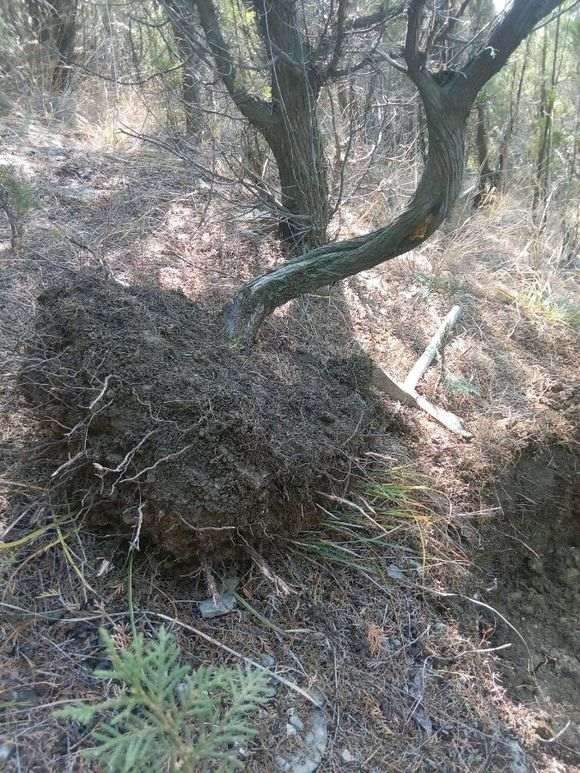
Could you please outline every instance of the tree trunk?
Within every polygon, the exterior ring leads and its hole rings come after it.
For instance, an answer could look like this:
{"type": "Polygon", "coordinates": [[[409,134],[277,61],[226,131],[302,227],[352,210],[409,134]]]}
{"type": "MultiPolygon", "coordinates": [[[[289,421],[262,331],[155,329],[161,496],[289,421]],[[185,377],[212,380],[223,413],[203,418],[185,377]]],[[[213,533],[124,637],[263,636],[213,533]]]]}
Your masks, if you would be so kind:
{"type": "Polygon", "coordinates": [[[55,63],[52,76],[52,82],[53,92],[57,94],[63,94],[69,86],[73,70],[74,60],[74,51],[76,39],[77,27],[76,20],[78,8],[78,0],[61,0],[61,3],[53,2],[52,6],[55,10],[56,16],[53,35],[53,45],[55,53],[55,63]]]}
{"type": "Polygon", "coordinates": [[[201,98],[197,70],[199,63],[195,42],[195,27],[196,23],[190,5],[180,0],[161,0],[171,25],[179,57],[183,61],[182,74],[182,102],[186,135],[198,135],[202,127],[201,98]]]}
{"type": "Polygon", "coordinates": [[[271,63],[272,117],[274,122],[263,132],[277,163],[281,189],[281,201],[284,211],[281,226],[283,236],[290,238],[295,248],[316,247],[326,242],[326,232],[329,216],[327,166],[318,122],[317,105],[320,89],[309,61],[311,53],[301,32],[296,3],[285,0],[254,0],[261,37],[271,63]]]}
{"type": "MultiPolygon", "coordinates": [[[[192,58],[192,53],[190,50],[189,59],[183,64],[182,81],[182,102],[184,114],[185,130],[187,135],[197,136],[202,128],[202,116],[199,83],[198,83],[196,62],[192,58]]],[[[185,50],[182,54],[183,60],[187,59],[185,50]]]]}
{"type": "Polygon", "coordinates": [[[271,272],[251,280],[241,287],[224,311],[228,335],[238,345],[246,346],[252,343],[262,322],[274,309],[292,299],[370,268],[413,249],[434,233],[447,216],[460,191],[463,173],[465,150],[465,128],[468,115],[479,93],[488,81],[504,67],[510,55],[534,28],[541,19],[556,8],[562,0],[513,0],[491,33],[486,45],[458,72],[453,72],[442,83],[426,67],[426,53],[418,49],[424,0],[410,0],[407,12],[407,32],[403,52],[406,68],[390,58],[396,68],[405,72],[417,87],[425,109],[429,146],[427,161],[415,195],[406,210],[391,224],[365,236],[320,247],[293,259],[271,272]]]}
{"type": "Polygon", "coordinates": [[[49,72],[50,86],[53,94],[63,94],[70,82],[74,60],[74,49],[76,40],[77,24],[78,0],[53,0],[49,2],[42,0],[27,0],[26,5],[31,21],[31,25],[39,45],[42,49],[44,62],[49,72]]]}
{"type": "Polygon", "coordinates": [[[496,186],[496,173],[491,166],[490,160],[488,130],[487,111],[485,101],[479,100],[476,106],[477,123],[476,132],[476,141],[478,157],[478,190],[474,200],[474,207],[479,208],[490,202],[492,193],[496,186]]]}
{"type": "MultiPolygon", "coordinates": [[[[505,126],[500,143],[498,158],[498,187],[503,193],[506,188],[511,142],[516,124],[518,119],[524,80],[529,59],[530,37],[526,41],[523,60],[519,78],[518,86],[514,102],[513,83],[510,92],[510,102],[509,107],[508,120],[505,126]]],[[[516,74],[516,68],[514,68],[514,79],[516,74]]]]}
{"type": "Polygon", "coordinates": [[[447,216],[461,189],[464,163],[465,128],[468,112],[463,105],[454,103],[431,79],[422,84],[422,96],[425,109],[429,143],[429,153],[421,181],[409,206],[393,223],[366,236],[321,247],[288,262],[274,271],[244,285],[226,309],[226,319],[230,335],[244,345],[252,343],[263,320],[273,309],[302,294],[345,278],[409,251],[423,242],[436,230],[447,216]]]}
{"type": "Polygon", "coordinates": [[[536,177],[532,207],[532,211],[535,217],[538,218],[538,210],[542,207],[538,222],[540,229],[544,229],[547,221],[547,206],[550,177],[552,142],[552,133],[555,97],[555,91],[557,83],[557,62],[559,43],[560,17],[556,22],[556,29],[554,42],[552,66],[550,80],[548,85],[546,73],[548,42],[548,28],[544,27],[544,37],[542,51],[542,83],[539,113],[540,117],[540,137],[536,167],[536,177]]]}
{"type": "Polygon", "coordinates": [[[283,211],[280,227],[282,237],[291,241],[294,250],[322,245],[327,241],[326,230],[328,223],[328,190],[326,162],[324,158],[318,127],[312,125],[312,116],[307,113],[297,112],[291,121],[284,120],[266,138],[276,160],[280,181],[283,211]]]}
{"type": "Polygon", "coordinates": [[[281,228],[283,235],[290,238],[298,248],[319,246],[325,242],[329,215],[327,169],[317,115],[317,103],[321,85],[312,64],[311,52],[303,35],[298,13],[298,3],[285,0],[251,0],[256,16],[259,32],[270,69],[271,103],[249,94],[237,71],[233,57],[221,30],[217,10],[212,0],[195,0],[203,30],[220,76],[238,109],[265,139],[272,151],[278,167],[281,190],[281,202],[283,209],[281,228]]]}

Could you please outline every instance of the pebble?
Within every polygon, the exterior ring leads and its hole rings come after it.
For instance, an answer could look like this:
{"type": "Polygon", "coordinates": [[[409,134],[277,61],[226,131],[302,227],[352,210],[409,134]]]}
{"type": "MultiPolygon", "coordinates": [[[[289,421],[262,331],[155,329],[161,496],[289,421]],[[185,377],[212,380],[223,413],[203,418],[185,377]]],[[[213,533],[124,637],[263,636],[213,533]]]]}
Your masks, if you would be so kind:
{"type": "Polygon", "coordinates": [[[4,763],[8,761],[12,756],[15,751],[16,747],[12,744],[8,743],[0,744],[0,762],[4,763]]]}
{"type": "Polygon", "coordinates": [[[346,763],[351,763],[355,761],[355,756],[347,749],[343,749],[340,755],[342,760],[346,763]]]}

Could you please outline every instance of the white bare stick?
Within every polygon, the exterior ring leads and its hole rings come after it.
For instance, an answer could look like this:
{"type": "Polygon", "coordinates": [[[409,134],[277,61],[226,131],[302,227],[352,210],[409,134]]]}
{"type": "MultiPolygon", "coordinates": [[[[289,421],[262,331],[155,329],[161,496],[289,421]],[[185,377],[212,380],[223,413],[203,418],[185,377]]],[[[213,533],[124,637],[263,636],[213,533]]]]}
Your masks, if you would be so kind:
{"type": "Polygon", "coordinates": [[[407,376],[403,385],[404,389],[414,391],[419,381],[422,377],[439,351],[444,341],[446,335],[454,325],[461,315],[461,308],[456,305],[449,312],[430,341],[424,352],[415,364],[407,376]]]}
{"type": "Polygon", "coordinates": [[[56,477],[63,471],[75,463],[79,459],[85,456],[85,452],[86,451],[82,450],[73,457],[69,459],[58,467],[51,475],[51,479],[56,477]]]}
{"type": "MultiPolygon", "coordinates": [[[[161,613],[145,610],[141,610],[145,614],[154,616],[167,622],[172,623],[194,634],[231,655],[260,670],[300,695],[316,707],[321,709],[324,699],[320,699],[318,696],[314,697],[297,685],[252,659],[238,652],[210,636],[204,632],[177,619],[161,613]]],[[[1,604],[5,607],[11,605],[1,604]]]]}
{"type": "Polygon", "coordinates": [[[414,389],[409,389],[399,384],[381,369],[375,366],[374,371],[374,386],[380,391],[392,398],[406,405],[417,408],[426,412],[439,423],[452,432],[466,439],[471,438],[472,434],[465,430],[459,417],[452,413],[436,406],[423,396],[418,394],[414,389]]]}
{"type": "Polygon", "coordinates": [[[416,406],[427,413],[438,422],[455,434],[467,439],[474,436],[463,427],[461,419],[453,413],[448,411],[433,404],[426,397],[416,394],[416,406]]]}

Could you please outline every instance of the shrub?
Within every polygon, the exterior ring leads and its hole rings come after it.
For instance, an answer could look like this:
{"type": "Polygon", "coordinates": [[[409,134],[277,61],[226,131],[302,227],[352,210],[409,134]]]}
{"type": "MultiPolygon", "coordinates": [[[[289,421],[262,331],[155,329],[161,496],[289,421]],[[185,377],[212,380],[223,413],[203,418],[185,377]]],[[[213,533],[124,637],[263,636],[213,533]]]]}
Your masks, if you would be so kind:
{"type": "Polygon", "coordinates": [[[267,700],[271,693],[266,675],[261,671],[222,666],[203,666],[194,670],[180,662],[180,650],[173,636],[161,627],[156,640],[146,640],[142,634],[137,634],[127,649],[119,649],[106,630],[100,633],[111,664],[110,670],[99,670],[94,673],[99,679],[115,681],[114,696],[98,703],[81,702],[58,712],[58,716],[93,726],[90,734],[94,745],[84,751],[85,756],[98,760],[110,773],[129,773],[146,770],[199,771],[211,764],[212,769],[227,771],[241,767],[233,745],[249,740],[256,732],[249,715],[267,700]]]}

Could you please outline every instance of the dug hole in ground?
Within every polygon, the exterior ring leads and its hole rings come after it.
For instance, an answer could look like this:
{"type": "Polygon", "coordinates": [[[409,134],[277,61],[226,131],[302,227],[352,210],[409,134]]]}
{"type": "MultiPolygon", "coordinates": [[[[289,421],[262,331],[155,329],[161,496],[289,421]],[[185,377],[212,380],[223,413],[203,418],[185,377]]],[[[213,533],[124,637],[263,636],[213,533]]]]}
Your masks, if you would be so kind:
{"type": "MultiPolygon", "coordinates": [[[[536,300],[530,263],[531,232],[515,202],[504,198],[483,212],[461,218],[415,253],[283,308],[268,321],[253,353],[233,352],[220,334],[220,308],[239,283],[284,259],[272,234],[248,231],[215,202],[199,227],[208,192],[200,185],[191,196],[191,180],[176,160],[130,147],[111,153],[86,148],[77,137],[26,133],[6,152],[30,175],[37,205],[27,218],[20,255],[10,254],[8,225],[2,221],[2,437],[1,756],[8,770],[78,770],[88,729],[57,719],[54,709],[72,700],[101,698],[108,688],[93,677],[104,656],[98,629],[104,626],[121,646],[131,636],[129,604],[139,630],[151,635],[164,615],[192,666],[250,658],[283,678],[255,719],[259,734],[236,753],[247,770],[456,770],[571,771],[580,770],[580,525],[578,507],[578,340],[573,321],[554,319],[553,306],[536,300]],[[427,371],[418,388],[433,403],[461,417],[473,439],[458,438],[421,411],[386,398],[373,380],[376,367],[402,382],[448,311],[456,303],[463,311],[440,357],[427,371]],[[228,614],[203,619],[200,606],[228,580],[235,600],[228,614]]],[[[577,281],[570,272],[553,270],[550,283],[556,297],[573,298],[577,281]]],[[[534,256],[543,248],[549,266],[550,244],[534,241],[534,256]]]]}

